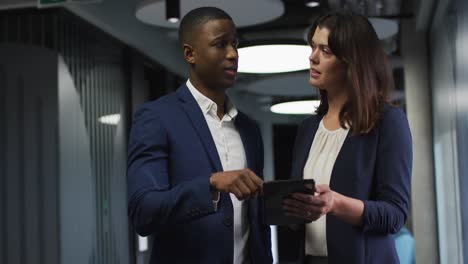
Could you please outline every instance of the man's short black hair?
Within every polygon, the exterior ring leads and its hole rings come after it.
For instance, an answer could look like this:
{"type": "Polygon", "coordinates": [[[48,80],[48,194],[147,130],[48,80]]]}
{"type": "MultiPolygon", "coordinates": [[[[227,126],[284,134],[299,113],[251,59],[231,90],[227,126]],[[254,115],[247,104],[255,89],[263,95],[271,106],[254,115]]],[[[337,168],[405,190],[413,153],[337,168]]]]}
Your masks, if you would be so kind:
{"type": "Polygon", "coordinates": [[[182,46],[187,43],[191,43],[193,35],[197,30],[200,26],[212,20],[225,19],[233,21],[231,17],[224,11],[218,8],[214,7],[201,7],[194,9],[187,13],[182,19],[179,28],[179,41],[182,46]]]}

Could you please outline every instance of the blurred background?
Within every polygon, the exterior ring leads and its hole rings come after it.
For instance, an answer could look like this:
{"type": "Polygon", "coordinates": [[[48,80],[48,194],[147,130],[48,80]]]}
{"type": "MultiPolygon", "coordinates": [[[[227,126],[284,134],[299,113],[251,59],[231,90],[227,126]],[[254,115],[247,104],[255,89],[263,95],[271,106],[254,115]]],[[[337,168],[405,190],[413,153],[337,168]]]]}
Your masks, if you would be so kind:
{"type": "MultiPolygon", "coordinates": [[[[308,84],[308,56],[310,51],[305,38],[308,27],[322,11],[347,8],[369,17],[387,53],[393,69],[396,88],[391,98],[405,110],[409,120],[413,137],[414,158],[412,182],[412,205],[404,236],[415,238],[404,248],[414,255],[416,263],[468,263],[468,192],[468,161],[468,10],[468,0],[235,0],[0,0],[0,264],[53,264],[58,263],[135,264],[148,263],[152,241],[136,235],[129,225],[126,208],[126,147],[133,111],[142,103],[170,93],[187,80],[187,72],[177,39],[178,20],[191,9],[201,6],[217,6],[228,12],[238,27],[240,42],[239,76],[236,85],[228,91],[237,107],[259,122],[265,143],[265,180],[284,179],[289,175],[292,148],[298,124],[313,111],[314,101],[318,99],[315,89],[308,84]]],[[[295,259],[298,245],[289,243],[290,234],[282,227],[272,226],[273,252],[276,263],[289,263],[295,259]]]]}

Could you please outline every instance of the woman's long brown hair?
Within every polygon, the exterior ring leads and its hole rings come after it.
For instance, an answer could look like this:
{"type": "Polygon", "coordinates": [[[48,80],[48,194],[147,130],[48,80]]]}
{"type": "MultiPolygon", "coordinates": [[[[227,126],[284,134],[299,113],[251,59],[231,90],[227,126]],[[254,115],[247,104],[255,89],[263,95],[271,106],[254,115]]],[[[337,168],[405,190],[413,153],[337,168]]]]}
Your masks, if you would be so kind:
{"type": "MultiPolygon", "coordinates": [[[[368,133],[375,125],[379,118],[388,99],[388,94],[394,87],[394,83],[392,73],[385,53],[375,31],[367,18],[347,11],[339,11],[326,14],[317,18],[308,32],[308,40],[310,44],[316,28],[327,28],[330,32],[328,39],[328,44],[331,50],[337,58],[345,63],[348,77],[347,101],[344,105],[339,114],[340,125],[344,128],[349,124],[353,135],[368,133]]],[[[315,113],[321,115],[325,115],[328,110],[328,100],[326,91],[320,90],[320,104],[315,113]]]]}

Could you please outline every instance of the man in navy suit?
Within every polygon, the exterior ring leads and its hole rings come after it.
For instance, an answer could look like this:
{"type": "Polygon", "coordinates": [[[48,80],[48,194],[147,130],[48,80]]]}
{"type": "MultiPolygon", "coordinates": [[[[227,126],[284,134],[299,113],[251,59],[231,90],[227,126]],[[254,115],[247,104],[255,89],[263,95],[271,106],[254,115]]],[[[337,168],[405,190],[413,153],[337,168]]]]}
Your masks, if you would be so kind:
{"type": "Polygon", "coordinates": [[[226,89],[234,84],[238,63],[237,38],[235,26],[230,16],[218,8],[202,7],[191,11],[182,19],[179,30],[179,38],[189,70],[189,80],[174,93],[145,104],[135,113],[129,142],[128,165],[128,210],[131,221],[137,233],[143,236],[154,235],[154,244],[150,263],[272,263],[269,226],[264,225],[259,194],[262,190],[263,144],[258,126],[244,114],[238,111],[225,94],[226,89]]]}

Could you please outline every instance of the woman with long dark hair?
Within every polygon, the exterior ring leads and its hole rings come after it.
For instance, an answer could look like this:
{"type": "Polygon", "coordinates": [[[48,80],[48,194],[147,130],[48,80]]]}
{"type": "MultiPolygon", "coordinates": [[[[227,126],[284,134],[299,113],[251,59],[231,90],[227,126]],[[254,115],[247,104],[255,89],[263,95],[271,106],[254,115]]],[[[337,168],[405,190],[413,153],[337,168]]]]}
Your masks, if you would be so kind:
{"type": "Polygon", "coordinates": [[[412,159],[412,140],[407,118],[402,110],[388,103],[388,94],[393,88],[393,78],[384,51],[372,26],[366,17],[346,11],[339,11],[320,16],[311,27],[308,38],[312,51],[310,57],[310,84],[319,90],[321,103],[314,115],[306,119],[299,128],[294,149],[292,179],[314,179],[316,183],[315,194],[294,193],[290,199],[285,199],[283,207],[288,214],[305,219],[308,223],[295,230],[304,234],[301,262],[338,264],[347,263],[399,263],[392,235],[401,229],[406,220],[410,202],[412,159]]]}

